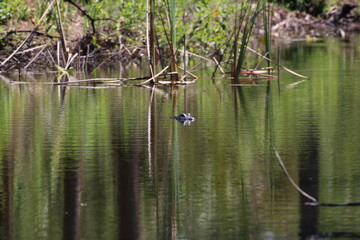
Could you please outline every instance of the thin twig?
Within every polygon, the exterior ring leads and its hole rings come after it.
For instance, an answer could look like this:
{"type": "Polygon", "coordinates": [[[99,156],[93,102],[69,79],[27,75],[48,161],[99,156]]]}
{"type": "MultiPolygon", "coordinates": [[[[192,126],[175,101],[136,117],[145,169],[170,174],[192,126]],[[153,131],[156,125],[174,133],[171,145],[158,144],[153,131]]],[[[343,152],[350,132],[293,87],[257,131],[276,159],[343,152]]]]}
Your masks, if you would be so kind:
{"type": "Polygon", "coordinates": [[[269,53],[268,51],[264,56],[263,55],[261,59],[253,69],[254,72],[257,68],[258,68],[265,58],[269,53]]]}
{"type": "Polygon", "coordinates": [[[69,55],[69,59],[65,67],[65,69],[68,69],[69,68],[71,64],[78,55],[78,53],[75,53],[74,56],[71,56],[71,54],[69,55]]]}
{"type": "Polygon", "coordinates": [[[280,156],[276,149],[274,148],[275,155],[282,169],[289,181],[298,192],[305,197],[316,203],[318,203],[317,199],[311,196],[302,190],[293,180],[289,174],[283,162],[282,161],[280,156]]]}
{"type": "Polygon", "coordinates": [[[195,79],[198,79],[198,77],[194,74],[186,70],[181,67],[179,67],[179,69],[184,70],[184,71],[195,79]]]}
{"type": "Polygon", "coordinates": [[[24,68],[26,70],[38,57],[45,49],[47,46],[46,44],[44,47],[43,45],[43,47],[31,60],[24,68]]]}
{"type": "Polygon", "coordinates": [[[147,83],[153,80],[157,77],[159,76],[169,68],[169,66],[166,66],[164,69],[157,74],[152,77],[149,79],[139,84],[140,85],[146,84],[147,83]]]}
{"type": "Polygon", "coordinates": [[[18,52],[17,54],[21,54],[37,50],[37,49],[46,47],[47,45],[48,47],[48,44],[44,44],[44,45],[37,46],[29,49],[27,49],[23,51],[18,52]]]}
{"type": "Polygon", "coordinates": [[[247,46],[247,49],[259,56],[260,56],[273,63],[279,66],[286,71],[296,76],[306,79],[308,79],[308,77],[304,76],[293,71],[281,65],[279,65],[275,62],[269,58],[266,57],[262,55],[256,51],[247,46]]]}
{"type": "Polygon", "coordinates": [[[219,68],[223,75],[224,73],[225,75],[225,72],[221,66],[220,64],[214,56],[213,58],[214,62],[215,62],[217,67],[219,68]]]}
{"type": "Polygon", "coordinates": [[[57,45],[57,65],[60,66],[60,43],[58,40],[57,45]]]}

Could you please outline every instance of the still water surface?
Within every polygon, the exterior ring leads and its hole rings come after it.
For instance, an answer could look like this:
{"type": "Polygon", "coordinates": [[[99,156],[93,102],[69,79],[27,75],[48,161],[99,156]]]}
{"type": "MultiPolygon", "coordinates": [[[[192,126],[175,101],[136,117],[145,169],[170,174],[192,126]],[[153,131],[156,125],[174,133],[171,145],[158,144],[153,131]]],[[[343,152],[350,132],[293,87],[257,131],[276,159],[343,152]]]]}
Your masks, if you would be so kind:
{"type": "MultiPolygon", "coordinates": [[[[360,81],[360,56],[359,41],[345,43],[330,39],[324,42],[307,44],[298,43],[282,49],[282,64],[311,78],[305,81],[281,71],[280,90],[277,81],[263,82],[261,87],[232,87],[228,78],[210,80],[211,68],[200,73],[200,78],[193,86],[157,88],[154,92],[149,88],[131,87],[96,89],[40,85],[10,85],[0,81],[0,239],[349,239],[360,238],[360,207],[312,207],[303,205],[310,200],[301,197],[288,181],[275,158],[273,148],[277,149],[294,181],[305,191],[322,202],[330,203],[360,202],[360,81]],[[170,117],[189,111],[197,120],[186,127],[170,117]]],[[[137,75],[140,69],[129,69],[129,74],[137,75]]]]}

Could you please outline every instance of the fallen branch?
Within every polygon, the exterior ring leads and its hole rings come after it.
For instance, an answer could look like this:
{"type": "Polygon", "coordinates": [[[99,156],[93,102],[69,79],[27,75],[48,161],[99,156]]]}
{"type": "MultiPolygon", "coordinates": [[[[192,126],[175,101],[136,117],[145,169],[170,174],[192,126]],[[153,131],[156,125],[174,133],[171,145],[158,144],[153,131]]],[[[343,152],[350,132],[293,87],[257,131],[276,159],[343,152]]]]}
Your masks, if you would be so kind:
{"type": "Polygon", "coordinates": [[[54,85],[67,85],[81,83],[96,82],[109,83],[126,82],[124,81],[141,80],[150,78],[148,77],[141,77],[139,78],[97,78],[89,79],[75,80],[67,82],[65,82],[51,83],[54,85]]]}
{"type": "Polygon", "coordinates": [[[146,84],[147,83],[155,79],[159,76],[169,68],[169,66],[166,66],[164,69],[157,74],[152,77],[149,79],[139,84],[140,85],[146,84]]]}
{"type": "Polygon", "coordinates": [[[225,72],[221,66],[220,64],[214,56],[213,58],[214,62],[215,62],[217,67],[219,68],[223,75],[224,73],[225,75],[225,72]]]}
{"type": "Polygon", "coordinates": [[[259,56],[262,57],[267,60],[277,65],[286,71],[296,76],[306,79],[308,79],[308,77],[304,76],[293,71],[277,63],[269,58],[265,56],[264,56],[256,51],[247,46],[247,49],[259,56]]]}
{"type": "Polygon", "coordinates": [[[195,83],[195,80],[189,81],[172,81],[168,80],[170,81],[157,81],[161,84],[165,84],[163,85],[167,84],[182,85],[189,85],[195,83]]]}
{"type": "Polygon", "coordinates": [[[93,79],[89,79],[77,80],[72,81],[64,82],[53,83],[53,85],[67,85],[80,83],[95,82],[117,82],[121,81],[121,79],[115,78],[97,78],[93,79]]]}
{"type": "Polygon", "coordinates": [[[198,77],[194,74],[186,70],[181,67],[178,68],[184,71],[195,79],[198,79],[198,77]]]}
{"type": "Polygon", "coordinates": [[[44,44],[44,45],[39,46],[28,49],[25,50],[17,53],[17,54],[21,54],[29,52],[36,50],[40,48],[44,48],[44,47],[48,46],[48,44],[44,44]]]}
{"type": "Polygon", "coordinates": [[[46,48],[48,45],[46,44],[47,45],[43,45],[43,47],[31,60],[24,68],[26,70],[38,57],[46,48]]]}

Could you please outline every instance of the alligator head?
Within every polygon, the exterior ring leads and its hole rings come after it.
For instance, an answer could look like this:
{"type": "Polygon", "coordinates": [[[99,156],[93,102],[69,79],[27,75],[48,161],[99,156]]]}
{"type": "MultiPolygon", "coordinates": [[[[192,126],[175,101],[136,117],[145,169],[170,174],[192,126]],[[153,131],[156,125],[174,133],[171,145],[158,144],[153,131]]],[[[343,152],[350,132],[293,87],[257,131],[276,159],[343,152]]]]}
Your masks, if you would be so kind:
{"type": "Polygon", "coordinates": [[[183,114],[179,114],[181,115],[170,117],[177,120],[182,123],[183,123],[184,126],[192,124],[190,123],[196,120],[195,119],[195,118],[190,115],[190,113],[181,113],[183,114]]]}

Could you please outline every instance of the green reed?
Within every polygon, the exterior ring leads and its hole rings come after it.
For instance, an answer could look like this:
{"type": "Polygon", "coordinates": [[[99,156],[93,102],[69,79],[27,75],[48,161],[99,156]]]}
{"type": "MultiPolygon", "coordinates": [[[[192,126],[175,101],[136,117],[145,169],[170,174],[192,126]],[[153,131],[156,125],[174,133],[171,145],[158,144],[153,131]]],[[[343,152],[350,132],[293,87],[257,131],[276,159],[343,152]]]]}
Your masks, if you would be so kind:
{"type": "Polygon", "coordinates": [[[240,5],[240,11],[238,16],[236,16],[234,27],[234,31],[233,54],[233,61],[232,74],[236,82],[238,80],[243,64],[245,60],[245,56],[247,48],[252,32],[256,19],[260,12],[263,0],[260,0],[255,3],[249,0],[243,0],[240,5]]]}
{"type": "MultiPolygon", "coordinates": [[[[267,55],[271,60],[271,17],[273,12],[272,6],[271,8],[269,0],[263,0],[263,11],[262,9],[263,15],[264,34],[264,38],[265,50],[267,55]]],[[[268,59],[267,64],[269,68],[270,66],[270,62],[268,59]]]]}

